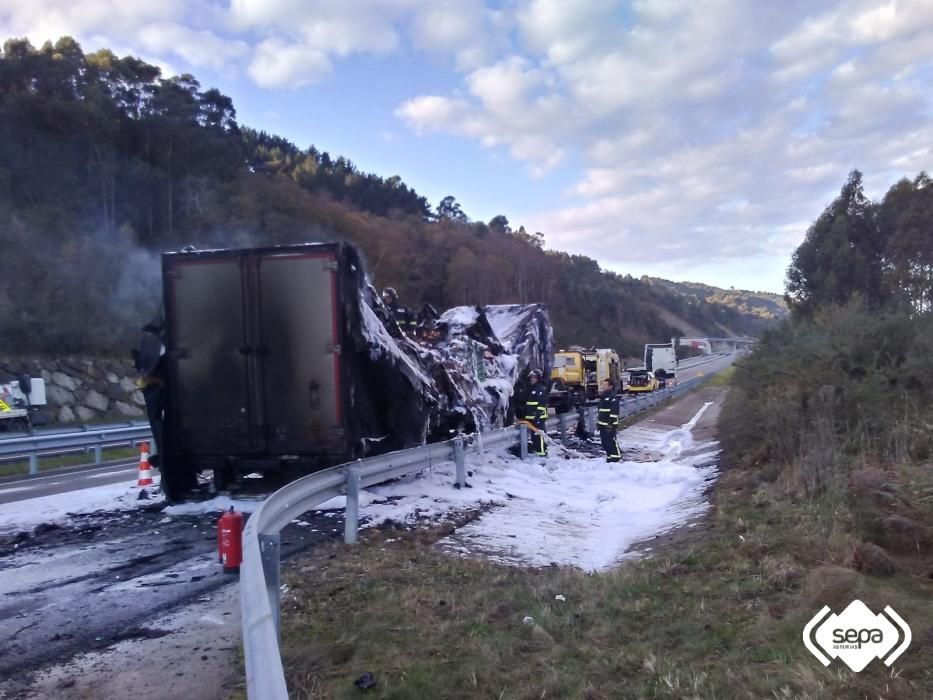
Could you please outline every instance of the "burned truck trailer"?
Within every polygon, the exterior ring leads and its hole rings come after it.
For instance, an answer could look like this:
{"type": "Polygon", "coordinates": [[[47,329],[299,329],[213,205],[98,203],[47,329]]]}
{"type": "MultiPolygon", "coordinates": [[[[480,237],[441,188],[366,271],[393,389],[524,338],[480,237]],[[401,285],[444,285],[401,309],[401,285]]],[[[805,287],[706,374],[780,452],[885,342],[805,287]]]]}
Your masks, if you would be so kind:
{"type": "Polygon", "coordinates": [[[510,354],[514,341],[504,343],[494,336],[482,308],[475,309],[473,322],[466,327],[441,325],[434,343],[419,343],[404,334],[368,281],[359,251],[348,243],[320,243],[268,248],[169,252],[162,256],[164,318],[143,330],[151,352],[155,333],[164,344],[158,362],[136,362],[154,376],[159,389],[144,394],[158,449],[163,488],[170,499],[181,499],[197,485],[197,473],[211,469],[219,489],[241,474],[289,471],[297,475],[352,459],[444,438],[459,430],[467,431],[509,421],[514,389],[533,366],[549,372],[552,340],[546,308],[537,304],[515,307],[516,325],[529,327],[518,354],[510,354]]]}

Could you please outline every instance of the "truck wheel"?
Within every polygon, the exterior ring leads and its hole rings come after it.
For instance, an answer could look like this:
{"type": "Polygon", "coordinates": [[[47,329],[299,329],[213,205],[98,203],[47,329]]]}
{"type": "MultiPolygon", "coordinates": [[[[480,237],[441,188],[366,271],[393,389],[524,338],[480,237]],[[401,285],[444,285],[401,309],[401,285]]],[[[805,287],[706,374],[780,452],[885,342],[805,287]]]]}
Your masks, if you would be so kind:
{"type": "Polygon", "coordinates": [[[9,430],[13,432],[29,432],[29,423],[26,419],[22,418],[17,418],[10,421],[9,430]]]}
{"type": "Polygon", "coordinates": [[[213,470],[213,485],[216,492],[227,490],[231,482],[231,473],[229,467],[223,466],[225,467],[215,467],[213,470]]]}

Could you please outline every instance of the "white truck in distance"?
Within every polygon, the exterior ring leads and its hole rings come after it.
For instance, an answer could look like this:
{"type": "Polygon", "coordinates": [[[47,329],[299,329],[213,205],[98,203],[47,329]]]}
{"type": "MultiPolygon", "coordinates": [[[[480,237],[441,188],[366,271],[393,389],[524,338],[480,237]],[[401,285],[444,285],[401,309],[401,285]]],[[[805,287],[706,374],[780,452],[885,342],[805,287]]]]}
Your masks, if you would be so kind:
{"type": "Polygon", "coordinates": [[[644,368],[658,379],[661,388],[668,383],[672,383],[676,376],[677,365],[676,348],[672,342],[664,344],[645,344],[644,368]]]}

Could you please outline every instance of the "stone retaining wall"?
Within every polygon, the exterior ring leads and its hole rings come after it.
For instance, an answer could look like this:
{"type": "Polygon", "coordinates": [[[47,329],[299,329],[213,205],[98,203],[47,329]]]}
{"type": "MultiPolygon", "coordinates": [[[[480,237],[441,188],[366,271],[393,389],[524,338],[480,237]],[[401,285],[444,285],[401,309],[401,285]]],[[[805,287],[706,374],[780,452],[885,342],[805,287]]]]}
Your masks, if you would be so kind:
{"type": "Polygon", "coordinates": [[[46,409],[51,422],[63,424],[92,422],[104,420],[136,419],[144,416],[144,399],[134,383],[136,373],[131,360],[120,360],[82,357],[48,358],[22,358],[0,357],[0,384],[12,381],[24,374],[45,379],[48,405],[46,409]]]}

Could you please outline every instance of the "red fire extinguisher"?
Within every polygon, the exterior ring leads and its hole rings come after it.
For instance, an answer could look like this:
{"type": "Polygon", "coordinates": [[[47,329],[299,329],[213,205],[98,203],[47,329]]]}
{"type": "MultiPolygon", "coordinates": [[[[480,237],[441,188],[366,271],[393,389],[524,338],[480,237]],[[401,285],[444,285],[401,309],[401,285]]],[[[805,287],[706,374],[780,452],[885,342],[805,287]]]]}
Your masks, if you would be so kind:
{"type": "Polygon", "coordinates": [[[219,561],[223,566],[225,572],[237,572],[242,562],[242,545],[243,517],[242,513],[234,511],[233,505],[228,512],[223,513],[218,522],[218,549],[219,561]]]}

